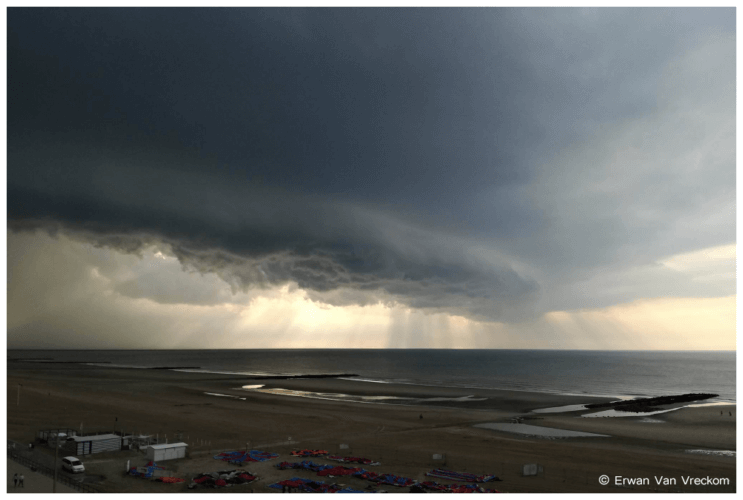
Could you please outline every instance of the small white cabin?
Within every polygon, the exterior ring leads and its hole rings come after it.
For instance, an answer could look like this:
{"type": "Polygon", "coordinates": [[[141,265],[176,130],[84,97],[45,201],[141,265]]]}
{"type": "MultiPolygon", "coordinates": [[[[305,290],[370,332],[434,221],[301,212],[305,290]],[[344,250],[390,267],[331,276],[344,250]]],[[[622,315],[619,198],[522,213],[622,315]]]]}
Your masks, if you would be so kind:
{"type": "Polygon", "coordinates": [[[147,448],[147,456],[150,461],[157,462],[181,458],[185,458],[187,444],[182,442],[177,442],[175,443],[161,444],[149,445],[147,448]]]}

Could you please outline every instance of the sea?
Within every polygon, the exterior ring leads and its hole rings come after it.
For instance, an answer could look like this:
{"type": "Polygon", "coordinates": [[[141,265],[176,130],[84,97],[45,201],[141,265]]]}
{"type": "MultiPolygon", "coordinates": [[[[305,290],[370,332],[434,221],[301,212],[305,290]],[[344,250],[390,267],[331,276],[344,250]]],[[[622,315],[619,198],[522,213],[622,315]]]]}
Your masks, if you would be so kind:
{"type": "Polygon", "coordinates": [[[394,383],[445,387],[499,389],[572,395],[605,396],[621,398],[646,397],[692,393],[714,393],[720,395],[708,402],[736,402],[736,351],[599,351],[577,350],[484,350],[396,349],[377,350],[361,349],[235,349],[231,350],[7,350],[8,360],[21,359],[43,363],[53,361],[78,362],[136,369],[170,367],[174,370],[251,376],[284,375],[354,374],[353,379],[376,384],[394,383]]]}

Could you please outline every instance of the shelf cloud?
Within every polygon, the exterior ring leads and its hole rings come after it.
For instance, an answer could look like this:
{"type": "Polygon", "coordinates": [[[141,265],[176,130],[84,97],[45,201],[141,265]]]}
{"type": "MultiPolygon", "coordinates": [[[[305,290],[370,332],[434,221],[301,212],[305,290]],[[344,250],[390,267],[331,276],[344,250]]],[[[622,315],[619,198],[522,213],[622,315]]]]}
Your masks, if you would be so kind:
{"type": "MultiPolygon", "coordinates": [[[[640,300],[729,297],[735,293],[734,259],[715,257],[715,249],[735,249],[735,9],[383,9],[265,9],[13,8],[8,11],[8,158],[9,300],[21,295],[30,260],[46,258],[25,245],[46,245],[50,254],[71,256],[70,247],[91,249],[74,280],[107,279],[109,296],[151,301],[164,307],[243,307],[286,289],[321,307],[383,307],[486,323],[502,333],[541,321],[543,332],[550,313],[615,307],[640,300]],[[118,273],[106,276],[106,260],[118,273]]],[[[10,323],[28,315],[9,309],[10,323]]]]}

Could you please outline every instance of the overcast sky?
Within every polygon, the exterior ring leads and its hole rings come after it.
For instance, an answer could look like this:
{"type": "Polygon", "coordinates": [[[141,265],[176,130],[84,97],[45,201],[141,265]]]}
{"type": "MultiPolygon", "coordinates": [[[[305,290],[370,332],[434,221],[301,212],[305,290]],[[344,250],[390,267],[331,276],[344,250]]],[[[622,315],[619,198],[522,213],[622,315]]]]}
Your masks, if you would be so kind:
{"type": "Polygon", "coordinates": [[[578,9],[184,8],[9,8],[7,15],[8,346],[48,348],[411,347],[625,349],[735,349],[735,8],[578,9]]]}

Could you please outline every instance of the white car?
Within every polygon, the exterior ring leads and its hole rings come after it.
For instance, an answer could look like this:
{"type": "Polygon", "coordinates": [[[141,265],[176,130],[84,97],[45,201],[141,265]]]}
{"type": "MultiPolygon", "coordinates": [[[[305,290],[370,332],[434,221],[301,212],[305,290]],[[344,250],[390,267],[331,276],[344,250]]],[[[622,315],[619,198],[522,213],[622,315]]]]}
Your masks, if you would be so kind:
{"type": "Polygon", "coordinates": [[[86,471],[83,464],[77,457],[69,456],[62,458],[62,465],[63,469],[73,473],[81,473],[86,471]]]}

